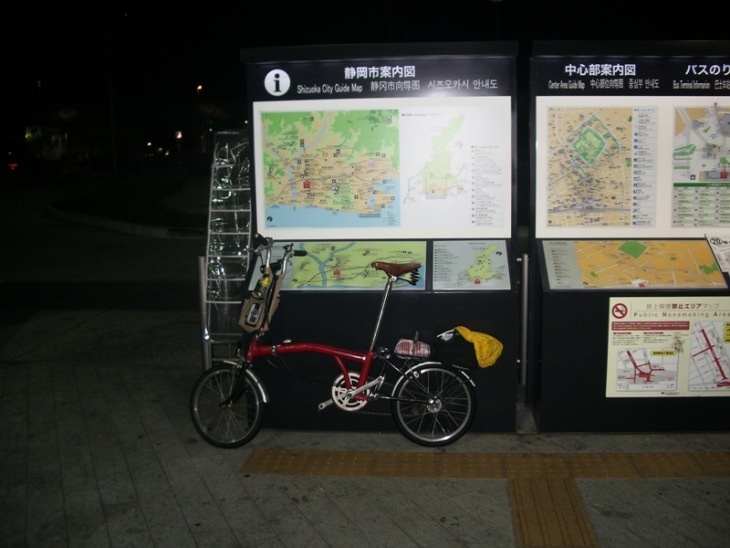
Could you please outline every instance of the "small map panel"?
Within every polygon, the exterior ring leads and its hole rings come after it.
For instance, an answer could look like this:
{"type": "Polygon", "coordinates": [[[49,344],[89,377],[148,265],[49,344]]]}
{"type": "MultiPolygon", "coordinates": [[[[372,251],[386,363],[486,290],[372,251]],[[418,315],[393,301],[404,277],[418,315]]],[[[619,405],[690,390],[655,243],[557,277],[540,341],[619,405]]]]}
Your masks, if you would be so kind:
{"type": "Polygon", "coordinates": [[[548,277],[551,289],[617,289],[698,288],[726,288],[727,284],[707,240],[692,240],[564,240],[543,242],[548,277]]]}
{"type": "Polygon", "coordinates": [[[282,289],[299,290],[346,290],[350,289],[383,291],[387,278],[386,274],[373,268],[371,264],[376,261],[395,263],[421,263],[420,278],[415,287],[404,281],[397,282],[394,289],[425,289],[427,245],[425,241],[357,241],[319,242],[294,242],[294,248],[307,251],[307,256],[295,257],[290,265],[282,289]]]}
{"type": "Polygon", "coordinates": [[[674,348],[652,349],[640,348],[622,349],[618,350],[618,357],[616,379],[616,391],[674,391],[677,387],[678,361],[678,352],[674,348]]]}
{"type": "Polygon", "coordinates": [[[730,227],[730,177],[729,173],[730,155],[730,106],[722,106],[715,103],[702,107],[675,108],[675,133],[674,137],[672,178],[673,182],[673,206],[672,224],[676,227],[730,227]]]}
{"type": "Polygon", "coordinates": [[[730,341],[730,325],[726,322],[696,322],[693,326],[691,344],[691,357],[688,387],[691,392],[698,391],[713,391],[717,390],[730,391],[730,355],[728,348],[730,341]]]}
{"type": "Polygon", "coordinates": [[[485,290],[510,289],[510,280],[506,244],[505,240],[474,240],[472,241],[435,241],[433,245],[433,290],[485,290]]]}

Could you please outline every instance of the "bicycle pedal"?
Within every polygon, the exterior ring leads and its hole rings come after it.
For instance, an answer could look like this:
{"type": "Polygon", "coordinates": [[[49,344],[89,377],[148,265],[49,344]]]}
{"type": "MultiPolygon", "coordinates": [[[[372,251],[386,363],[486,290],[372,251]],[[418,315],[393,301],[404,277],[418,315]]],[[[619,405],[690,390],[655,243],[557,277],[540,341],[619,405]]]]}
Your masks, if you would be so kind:
{"type": "Polygon", "coordinates": [[[319,404],[318,405],[318,410],[323,410],[334,403],[334,402],[331,398],[319,404]]]}

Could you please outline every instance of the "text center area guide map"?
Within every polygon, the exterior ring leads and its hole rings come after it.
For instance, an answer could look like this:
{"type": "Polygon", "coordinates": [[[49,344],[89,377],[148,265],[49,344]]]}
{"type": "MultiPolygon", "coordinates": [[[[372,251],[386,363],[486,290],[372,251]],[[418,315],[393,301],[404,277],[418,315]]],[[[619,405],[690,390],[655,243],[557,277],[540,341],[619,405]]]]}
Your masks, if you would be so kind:
{"type": "Polygon", "coordinates": [[[363,102],[342,101],[333,109],[334,102],[311,101],[298,102],[255,105],[255,115],[260,117],[259,132],[255,135],[261,155],[257,168],[257,181],[262,181],[263,192],[257,192],[257,208],[269,234],[278,230],[294,237],[294,229],[306,231],[313,236],[357,237],[367,230],[368,236],[431,237],[437,236],[506,237],[510,235],[509,213],[511,206],[511,159],[510,118],[509,101],[500,97],[461,98],[454,106],[424,99],[393,102],[365,101],[370,108],[363,108],[363,102]]]}
{"type": "Polygon", "coordinates": [[[547,222],[550,227],[601,226],[615,227],[636,226],[654,226],[655,210],[657,154],[656,143],[657,109],[653,107],[622,107],[583,108],[555,107],[548,109],[548,157],[547,222]]]}

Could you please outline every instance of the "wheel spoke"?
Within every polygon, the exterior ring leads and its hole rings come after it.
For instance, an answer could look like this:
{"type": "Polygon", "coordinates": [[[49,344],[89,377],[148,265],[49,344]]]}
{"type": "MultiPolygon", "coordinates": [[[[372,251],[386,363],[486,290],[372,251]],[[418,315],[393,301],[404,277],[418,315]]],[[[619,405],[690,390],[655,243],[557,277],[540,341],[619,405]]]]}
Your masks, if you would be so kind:
{"type": "Polygon", "coordinates": [[[240,369],[223,366],[204,373],[196,384],[191,397],[191,414],[196,429],[205,440],[218,447],[238,447],[253,438],[260,428],[263,420],[263,402],[248,373],[240,369]]]}
{"type": "Polygon", "coordinates": [[[402,381],[396,389],[397,400],[393,404],[393,413],[397,424],[405,436],[420,444],[434,446],[450,443],[462,436],[472,421],[475,411],[474,403],[475,399],[473,390],[466,380],[459,373],[446,368],[438,364],[425,364],[416,369],[410,377],[402,381]]]}

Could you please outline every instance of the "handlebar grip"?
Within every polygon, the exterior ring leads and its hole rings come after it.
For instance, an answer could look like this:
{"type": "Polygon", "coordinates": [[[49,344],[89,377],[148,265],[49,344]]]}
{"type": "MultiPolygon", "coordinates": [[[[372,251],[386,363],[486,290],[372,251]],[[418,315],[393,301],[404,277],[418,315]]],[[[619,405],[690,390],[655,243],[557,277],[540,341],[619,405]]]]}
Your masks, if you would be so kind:
{"type": "Polygon", "coordinates": [[[308,254],[306,250],[295,250],[293,254],[295,255],[293,256],[305,256],[308,254]]]}
{"type": "Polygon", "coordinates": [[[260,247],[268,245],[269,242],[267,238],[262,235],[258,233],[256,233],[253,237],[253,241],[252,241],[254,249],[256,249],[260,247]]]}

